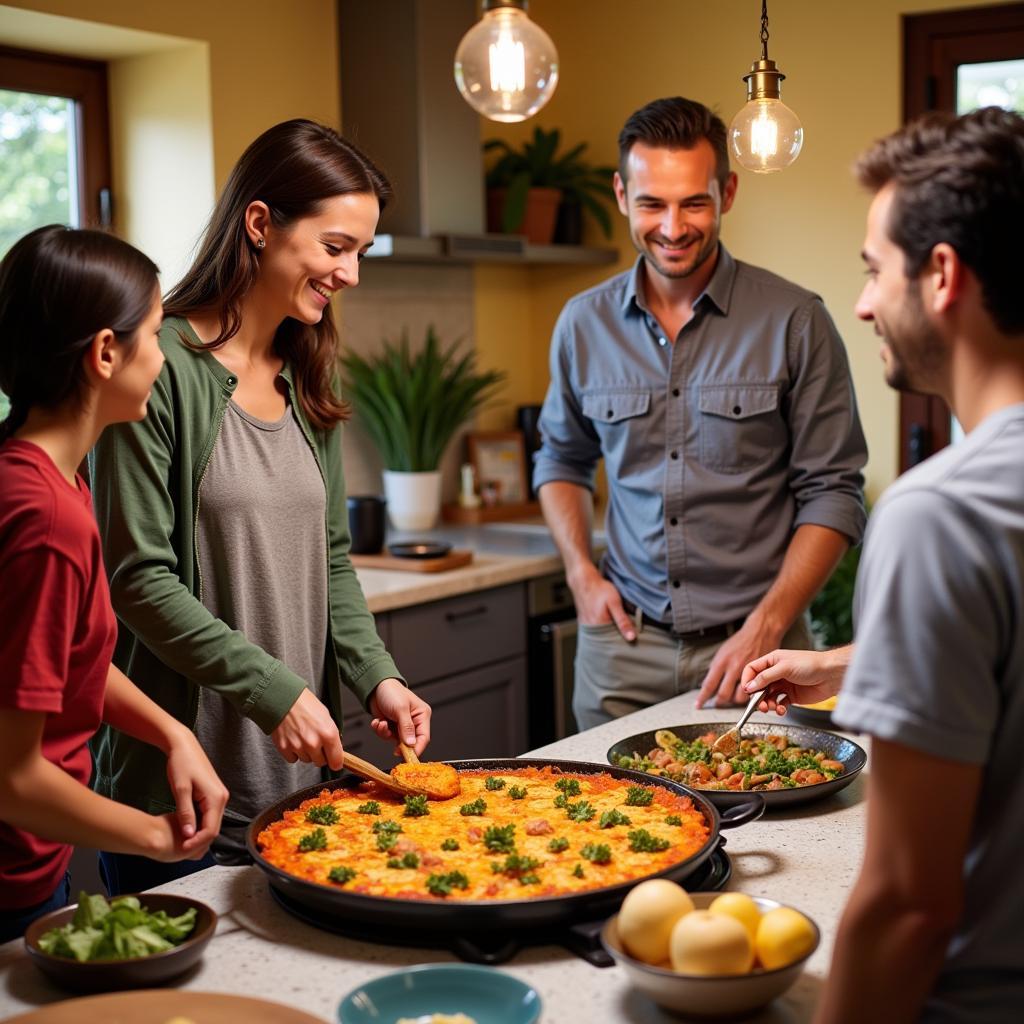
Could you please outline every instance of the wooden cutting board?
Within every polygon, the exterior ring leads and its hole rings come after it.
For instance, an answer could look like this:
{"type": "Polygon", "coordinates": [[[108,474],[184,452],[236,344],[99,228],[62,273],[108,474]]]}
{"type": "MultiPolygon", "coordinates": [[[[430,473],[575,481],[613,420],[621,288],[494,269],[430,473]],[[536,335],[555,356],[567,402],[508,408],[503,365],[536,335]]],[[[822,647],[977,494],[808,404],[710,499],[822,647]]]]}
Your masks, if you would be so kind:
{"type": "Polygon", "coordinates": [[[7,1024],[166,1024],[188,1021],[199,1024],[324,1024],[323,1019],[284,1005],[259,999],[226,994],[170,989],[160,989],[106,994],[66,1000],[8,1019],[7,1024]]]}
{"type": "Polygon", "coordinates": [[[453,550],[442,556],[434,558],[419,558],[397,557],[384,553],[374,555],[358,554],[350,554],[351,563],[356,567],[424,573],[434,573],[465,566],[473,560],[473,552],[469,550],[453,550]]]}

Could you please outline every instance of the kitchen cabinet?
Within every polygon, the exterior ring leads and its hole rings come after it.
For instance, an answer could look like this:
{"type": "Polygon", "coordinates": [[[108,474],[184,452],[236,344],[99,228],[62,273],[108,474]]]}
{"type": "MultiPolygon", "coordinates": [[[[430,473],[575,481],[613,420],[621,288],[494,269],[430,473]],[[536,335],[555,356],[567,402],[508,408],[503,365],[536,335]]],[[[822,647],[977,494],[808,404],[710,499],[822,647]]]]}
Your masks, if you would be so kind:
{"type": "MultiPolygon", "coordinates": [[[[376,616],[378,630],[410,686],[433,708],[431,759],[517,756],[527,744],[526,597],[522,582],[403,608],[376,616]]],[[[349,691],[343,691],[344,746],[385,768],[393,764],[390,747],[372,737],[368,716],[349,691]]]]}

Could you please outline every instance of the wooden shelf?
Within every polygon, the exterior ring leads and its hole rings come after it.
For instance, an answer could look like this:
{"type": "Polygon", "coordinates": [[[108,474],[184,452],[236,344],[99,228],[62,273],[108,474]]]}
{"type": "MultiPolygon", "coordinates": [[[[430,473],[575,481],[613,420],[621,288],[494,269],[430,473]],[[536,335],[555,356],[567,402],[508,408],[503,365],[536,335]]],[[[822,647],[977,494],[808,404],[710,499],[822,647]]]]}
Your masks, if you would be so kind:
{"type": "Polygon", "coordinates": [[[442,521],[463,525],[494,522],[540,516],[541,512],[540,502],[530,501],[525,503],[505,504],[472,508],[465,508],[457,504],[447,504],[442,507],[442,521]]]}

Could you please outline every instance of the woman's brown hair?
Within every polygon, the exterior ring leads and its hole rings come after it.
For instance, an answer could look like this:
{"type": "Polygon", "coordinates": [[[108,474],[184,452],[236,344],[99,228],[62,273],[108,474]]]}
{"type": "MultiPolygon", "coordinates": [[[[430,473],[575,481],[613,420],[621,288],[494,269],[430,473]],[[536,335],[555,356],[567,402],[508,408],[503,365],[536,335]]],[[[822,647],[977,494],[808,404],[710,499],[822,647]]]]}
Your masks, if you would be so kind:
{"type": "MultiPolygon", "coordinates": [[[[269,128],[246,149],[231,173],[212,214],[198,252],[188,272],[164,299],[165,316],[218,313],[219,335],[201,348],[218,349],[237,333],[241,325],[241,301],[259,275],[259,256],[245,233],[245,211],[254,200],[267,204],[275,228],[286,228],[297,220],[318,214],[322,202],[336,195],[365,194],[375,195],[382,211],[392,193],[388,180],[363,153],[329,127],[304,119],[293,119],[269,128]]],[[[298,402],[312,426],[325,431],[350,415],[349,407],[334,390],[339,340],[329,305],[319,323],[311,326],[288,317],[279,327],[274,342],[276,353],[290,363],[294,372],[298,402]]]]}
{"type": "Polygon", "coordinates": [[[134,349],[137,331],[158,298],[157,266],[139,250],[112,235],[98,231],[51,225],[34,230],[17,241],[0,264],[0,387],[10,400],[11,410],[0,425],[0,442],[12,436],[24,423],[32,406],[53,410],[69,402],[80,404],[85,400],[87,381],[82,359],[98,332],[111,329],[129,359],[134,349]]]}

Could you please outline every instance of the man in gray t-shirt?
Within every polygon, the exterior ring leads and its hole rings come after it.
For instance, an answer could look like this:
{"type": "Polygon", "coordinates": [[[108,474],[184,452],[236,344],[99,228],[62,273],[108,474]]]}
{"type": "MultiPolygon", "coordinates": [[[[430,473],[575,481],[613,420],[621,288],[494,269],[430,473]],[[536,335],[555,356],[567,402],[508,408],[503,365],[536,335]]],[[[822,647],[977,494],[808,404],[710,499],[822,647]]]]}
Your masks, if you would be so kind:
{"type": "Polygon", "coordinates": [[[882,1011],[886,1020],[995,1024],[1024,1018],[1024,885],[1019,870],[1024,814],[1024,552],[1024,309],[1017,280],[1018,243],[1024,231],[1024,118],[989,107],[957,119],[936,114],[878,143],[860,159],[860,180],[874,192],[863,255],[870,275],[856,310],[881,335],[888,384],[944,397],[968,435],[903,476],[880,501],[869,524],[855,602],[857,646],[821,655],[779,650],[752,663],[742,676],[748,693],[772,682],[769,706],[797,695],[803,703],[842,689],[834,717],[839,725],[873,735],[865,861],[841,922],[818,1022],[853,1021],[882,1011]]]}

